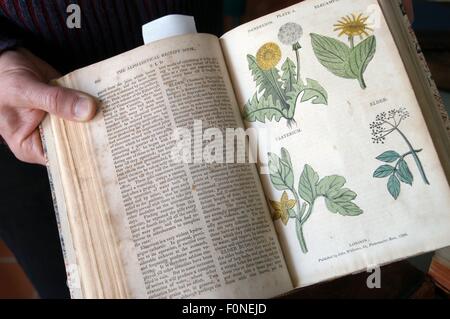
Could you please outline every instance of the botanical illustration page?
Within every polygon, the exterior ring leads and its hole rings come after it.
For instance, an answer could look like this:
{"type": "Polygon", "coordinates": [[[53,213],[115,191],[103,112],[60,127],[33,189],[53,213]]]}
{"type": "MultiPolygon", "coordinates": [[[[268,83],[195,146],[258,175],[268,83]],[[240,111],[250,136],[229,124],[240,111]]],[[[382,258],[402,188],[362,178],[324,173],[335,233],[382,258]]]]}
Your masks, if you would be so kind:
{"type": "Polygon", "coordinates": [[[450,244],[450,190],[400,56],[377,0],[341,0],[337,1],[310,0],[258,19],[229,32],[220,39],[246,127],[258,130],[260,171],[267,199],[295,286],[304,286],[426,251],[450,244]]]}

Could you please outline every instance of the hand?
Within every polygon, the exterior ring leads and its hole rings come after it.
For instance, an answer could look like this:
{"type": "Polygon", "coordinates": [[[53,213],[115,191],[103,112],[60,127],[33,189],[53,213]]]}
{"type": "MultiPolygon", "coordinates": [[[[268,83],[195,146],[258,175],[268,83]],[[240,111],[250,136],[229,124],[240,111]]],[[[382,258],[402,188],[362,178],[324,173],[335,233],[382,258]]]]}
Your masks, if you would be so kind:
{"type": "Polygon", "coordinates": [[[96,102],[94,98],[81,92],[60,87],[48,85],[49,81],[60,76],[57,71],[25,49],[18,49],[0,54],[0,133],[16,157],[25,162],[46,165],[38,127],[47,112],[68,120],[86,121],[94,117],[96,110],[96,102]]]}

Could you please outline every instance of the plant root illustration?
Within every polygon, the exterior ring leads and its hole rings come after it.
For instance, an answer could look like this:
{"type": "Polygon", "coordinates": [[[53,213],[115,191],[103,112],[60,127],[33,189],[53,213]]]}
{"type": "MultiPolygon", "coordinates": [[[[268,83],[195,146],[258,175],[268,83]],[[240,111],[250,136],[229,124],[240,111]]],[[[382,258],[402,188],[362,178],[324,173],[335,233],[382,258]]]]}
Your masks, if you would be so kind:
{"type": "Polygon", "coordinates": [[[399,197],[401,189],[401,183],[407,184],[412,186],[414,178],[412,173],[406,160],[408,157],[412,157],[415,163],[424,183],[428,185],[430,184],[426,175],[421,161],[418,155],[423,149],[415,149],[406,136],[400,129],[400,124],[410,116],[405,108],[400,108],[389,111],[388,113],[384,112],[376,116],[376,120],[369,126],[372,131],[372,139],[373,143],[380,143],[384,144],[387,137],[396,132],[404,141],[407,147],[408,151],[404,153],[400,153],[392,150],[387,151],[378,156],[376,159],[387,164],[382,165],[376,169],[373,175],[374,178],[388,178],[387,187],[388,191],[395,200],[399,197]]]}
{"type": "Polygon", "coordinates": [[[312,33],[311,36],[312,45],[315,55],[321,64],[332,73],[341,78],[358,80],[361,88],[366,89],[367,87],[364,74],[369,64],[372,60],[376,52],[376,39],[374,35],[369,36],[369,32],[374,30],[369,27],[367,22],[368,18],[362,14],[356,15],[351,13],[351,15],[343,17],[334,26],[334,30],[339,32],[338,37],[346,36],[348,40],[348,44],[339,40],[329,37],[312,33]],[[354,43],[357,36],[361,40],[358,44],[354,43]]]}
{"type": "Polygon", "coordinates": [[[272,217],[274,221],[280,219],[285,226],[292,218],[295,223],[296,234],[302,251],[305,255],[308,251],[303,229],[305,224],[313,213],[314,205],[320,197],[324,198],[327,209],[332,213],[339,214],[343,216],[358,216],[364,212],[353,202],[356,198],[358,194],[347,188],[343,188],[347,181],[344,177],[336,175],[329,176],[319,179],[319,176],[310,165],[305,165],[303,171],[300,176],[297,189],[294,185],[294,173],[290,155],[287,149],[281,148],[281,157],[273,153],[269,153],[269,163],[270,179],[274,188],[283,192],[280,201],[270,201],[272,212],[272,217]],[[289,194],[294,197],[289,199],[289,194]]]}
{"type": "Polygon", "coordinates": [[[315,80],[308,78],[304,84],[300,72],[300,56],[301,46],[299,41],[303,34],[302,27],[295,23],[286,23],[279,29],[278,38],[282,44],[290,46],[295,53],[296,59],[296,64],[288,56],[281,66],[281,75],[277,66],[280,62],[282,57],[282,52],[278,44],[274,42],[270,42],[266,43],[260,47],[255,56],[247,55],[249,69],[252,73],[258,91],[248,101],[244,107],[244,119],[249,122],[260,122],[273,121],[280,122],[281,119],[286,119],[288,127],[292,127],[295,122],[294,118],[298,99],[300,98],[300,102],[305,102],[311,100],[313,104],[320,104],[327,105],[328,101],[328,96],[326,90],[315,80]]]}

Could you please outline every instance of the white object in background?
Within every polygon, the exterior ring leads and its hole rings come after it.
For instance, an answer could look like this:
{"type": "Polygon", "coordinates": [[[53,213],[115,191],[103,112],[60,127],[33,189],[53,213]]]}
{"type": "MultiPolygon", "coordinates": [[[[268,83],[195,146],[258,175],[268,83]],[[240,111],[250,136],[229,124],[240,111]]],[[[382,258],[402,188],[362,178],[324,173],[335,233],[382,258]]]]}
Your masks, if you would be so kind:
{"type": "Polygon", "coordinates": [[[194,17],[190,16],[174,14],[172,15],[167,15],[152,21],[142,26],[142,33],[144,41],[144,44],[146,44],[169,37],[191,33],[197,33],[194,17]]]}

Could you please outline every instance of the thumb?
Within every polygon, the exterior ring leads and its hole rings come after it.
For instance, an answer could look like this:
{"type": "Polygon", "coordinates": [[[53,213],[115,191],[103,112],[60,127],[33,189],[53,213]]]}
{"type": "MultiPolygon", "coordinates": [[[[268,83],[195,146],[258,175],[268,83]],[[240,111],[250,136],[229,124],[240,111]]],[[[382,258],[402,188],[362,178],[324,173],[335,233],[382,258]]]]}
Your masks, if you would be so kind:
{"type": "Polygon", "coordinates": [[[18,106],[23,107],[39,109],[65,119],[76,121],[87,121],[95,116],[97,101],[91,96],[82,92],[57,86],[49,85],[31,78],[32,79],[25,79],[18,85],[14,85],[12,91],[8,95],[12,97],[9,102],[14,106],[18,106]]]}

